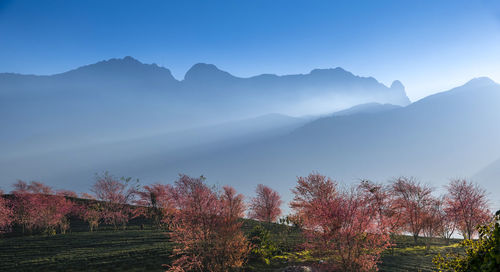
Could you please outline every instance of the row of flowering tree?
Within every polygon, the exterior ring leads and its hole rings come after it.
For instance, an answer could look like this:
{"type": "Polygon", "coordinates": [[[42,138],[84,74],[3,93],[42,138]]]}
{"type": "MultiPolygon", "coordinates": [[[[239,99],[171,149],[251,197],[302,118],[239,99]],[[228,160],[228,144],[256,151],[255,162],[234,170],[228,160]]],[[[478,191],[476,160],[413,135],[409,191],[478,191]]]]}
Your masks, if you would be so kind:
{"type": "MultiPolygon", "coordinates": [[[[64,233],[69,227],[69,218],[78,217],[88,222],[90,231],[95,230],[102,223],[114,226],[114,228],[125,227],[130,219],[139,216],[148,217],[155,228],[167,230],[170,238],[174,244],[174,262],[168,267],[169,271],[227,271],[243,266],[252,247],[241,229],[241,217],[246,216],[268,224],[276,222],[281,213],[282,199],[277,192],[262,184],[257,186],[255,195],[246,205],[244,196],[227,186],[220,189],[207,185],[203,177],[197,178],[182,175],[172,184],[156,184],[139,187],[138,181],[127,178],[117,178],[107,173],[97,176],[95,184],[91,188],[92,195],[83,194],[79,197],[88,199],[82,202],[72,191],[55,191],[39,182],[17,182],[10,195],[0,198],[0,231],[6,232],[17,226],[24,232],[64,233]]],[[[386,184],[364,181],[349,187],[341,186],[329,178],[314,172],[306,177],[299,177],[292,191],[294,197],[290,204],[292,214],[288,217],[292,223],[300,228],[305,242],[304,246],[316,257],[322,260],[321,264],[327,271],[375,271],[382,251],[392,246],[393,235],[408,234],[413,236],[416,244],[420,236],[451,238],[455,232],[466,238],[474,237],[477,225],[487,223],[491,218],[485,191],[477,185],[466,180],[453,180],[446,186],[447,192],[444,196],[436,196],[432,188],[412,178],[400,177],[386,184]]]]}
{"type": "Polygon", "coordinates": [[[56,191],[40,182],[33,181],[29,183],[19,180],[13,186],[13,190],[7,195],[0,191],[0,234],[16,230],[24,234],[43,233],[47,234],[64,233],[70,228],[70,218],[79,218],[88,222],[90,231],[94,230],[102,223],[113,225],[115,229],[119,226],[125,226],[128,221],[139,214],[132,205],[138,188],[130,179],[117,179],[107,173],[96,176],[96,182],[91,189],[94,195],[84,193],[80,197],[72,191],[62,190],[56,191]]]}
{"type": "Polygon", "coordinates": [[[39,182],[34,182],[28,183],[21,181],[14,184],[14,189],[11,193],[11,197],[2,199],[3,205],[3,209],[10,210],[7,214],[11,216],[5,221],[11,224],[2,224],[4,230],[11,230],[13,226],[19,227],[22,233],[29,232],[41,232],[49,234],[53,234],[57,231],[64,233],[68,230],[69,226],[68,215],[75,211],[72,202],[65,197],[65,191],[55,192],[49,187],[39,182]]]}
{"type": "Polygon", "coordinates": [[[314,173],[306,177],[299,177],[297,186],[292,190],[294,198],[290,205],[294,213],[292,217],[302,227],[306,240],[306,246],[318,257],[322,259],[327,271],[370,271],[375,269],[382,251],[391,246],[391,236],[398,234],[411,234],[416,242],[421,235],[431,238],[439,236],[449,240],[456,231],[468,240],[476,234],[477,226],[491,221],[492,215],[489,210],[485,191],[477,185],[462,179],[451,181],[446,187],[448,192],[443,196],[434,196],[432,188],[411,178],[400,177],[386,185],[364,181],[352,187],[340,189],[337,183],[322,175],[314,173]]]}

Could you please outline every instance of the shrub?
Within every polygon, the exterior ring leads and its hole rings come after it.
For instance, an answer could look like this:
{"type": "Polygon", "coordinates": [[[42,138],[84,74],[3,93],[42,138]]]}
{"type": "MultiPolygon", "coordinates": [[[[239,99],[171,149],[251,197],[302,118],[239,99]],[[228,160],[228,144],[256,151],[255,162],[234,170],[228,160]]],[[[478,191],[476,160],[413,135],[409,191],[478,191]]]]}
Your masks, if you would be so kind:
{"type": "Polygon", "coordinates": [[[460,245],[465,248],[465,254],[448,254],[444,257],[439,254],[433,260],[439,271],[453,271],[457,272],[474,271],[489,272],[498,271],[500,264],[500,211],[497,211],[494,221],[490,224],[477,227],[477,231],[479,232],[479,240],[466,239],[460,245]]]}
{"type": "Polygon", "coordinates": [[[276,242],[272,239],[270,231],[260,225],[254,227],[249,236],[251,242],[253,246],[251,252],[251,258],[262,262],[269,265],[272,258],[281,253],[281,252],[276,242]]]}

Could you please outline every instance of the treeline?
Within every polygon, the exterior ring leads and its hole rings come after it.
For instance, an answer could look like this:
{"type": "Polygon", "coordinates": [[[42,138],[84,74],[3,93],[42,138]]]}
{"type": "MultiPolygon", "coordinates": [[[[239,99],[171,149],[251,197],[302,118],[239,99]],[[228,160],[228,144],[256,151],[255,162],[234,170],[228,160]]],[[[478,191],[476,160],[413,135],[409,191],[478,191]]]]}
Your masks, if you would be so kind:
{"type": "MultiPolygon", "coordinates": [[[[207,185],[204,177],[194,178],[182,174],[173,184],[153,184],[140,187],[138,180],[128,178],[117,178],[107,173],[97,176],[90,194],[79,194],[69,191],[56,191],[40,182],[16,182],[11,193],[0,198],[0,231],[7,232],[17,229],[25,233],[65,233],[69,227],[69,219],[77,217],[87,222],[91,232],[102,224],[113,225],[115,229],[126,226],[130,219],[143,216],[150,219],[157,229],[168,230],[168,234],[174,245],[173,254],[175,258],[168,271],[226,271],[243,266],[252,253],[260,252],[258,246],[243,234],[241,218],[246,216],[269,225],[280,218],[282,201],[279,193],[264,185],[257,185],[255,196],[247,201],[230,186],[225,186],[221,189],[207,185]]],[[[392,246],[393,235],[411,234],[416,244],[419,236],[440,237],[448,240],[456,233],[467,239],[477,236],[477,227],[492,221],[493,216],[489,209],[485,191],[476,184],[463,179],[452,180],[446,187],[446,194],[437,196],[433,188],[412,178],[401,177],[384,184],[365,180],[353,186],[345,187],[330,179],[317,173],[313,173],[306,177],[298,177],[296,186],[292,190],[294,197],[289,205],[293,213],[279,220],[300,229],[304,242],[302,248],[321,261],[318,265],[330,271],[371,271],[375,269],[383,251],[392,246]]]]}

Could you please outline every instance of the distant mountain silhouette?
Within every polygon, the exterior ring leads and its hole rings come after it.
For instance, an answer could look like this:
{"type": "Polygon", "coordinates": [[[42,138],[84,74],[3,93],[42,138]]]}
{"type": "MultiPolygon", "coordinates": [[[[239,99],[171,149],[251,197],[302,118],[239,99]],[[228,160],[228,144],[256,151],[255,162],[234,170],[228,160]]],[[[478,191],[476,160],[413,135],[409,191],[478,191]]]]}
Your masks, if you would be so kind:
{"type": "Polygon", "coordinates": [[[227,72],[220,70],[214,65],[212,64],[199,63],[194,65],[189,69],[185,75],[184,80],[186,82],[204,82],[206,83],[210,82],[225,81],[231,81],[237,78],[227,72]]]}
{"type": "MultiPolygon", "coordinates": [[[[460,87],[430,96],[405,107],[372,104],[362,105],[348,110],[315,120],[298,119],[276,114],[218,125],[116,142],[96,144],[84,147],[41,153],[37,155],[0,158],[0,171],[7,182],[17,178],[35,177],[62,187],[71,179],[73,189],[86,190],[91,182],[92,173],[107,170],[121,175],[139,177],[146,183],[160,181],[171,182],[179,172],[197,176],[203,174],[213,182],[224,184],[231,184],[244,193],[251,194],[257,183],[266,183],[277,189],[289,200],[289,190],[294,185],[296,177],[316,171],[347,182],[352,182],[364,177],[380,181],[401,175],[415,176],[438,187],[455,177],[470,177],[498,158],[500,151],[500,86],[487,78],[478,78],[471,81],[460,87]]],[[[490,192],[500,194],[500,189],[487,183],[482,183],[490,192]]]]}
{"type": "Polygon", "coordinates": [[[182,80],[175,79],[169,70],[155,65],[143,64],[131,57],[101,62],[52,76],[0,74],[0,126],[5,133],[0,133],[0,170],[3,187],[18,178],[43,180],[50,184],[77,190],[87,190],[94,172],[108,170],[119,175],[139,177],[146,182],[171,181],[180,173],[206,176],[215,183],[231,184],[244,193],[251,194],[256,184],[265,183],[279,190],[287,198],[297,176],[316,171],[348,182],[364,178],[384,180],[401,175],[414,176],[437,187],[456,177],[472,177],[495,193],[500,194],[498,187],[491,185],[497,174],[500,143],[500,85],[487,78],[476,78],[457,88],[430,96],[410,104],[401,83],[395,80],[389,88],[371,78],[359,77],[342,69],[317,69],[302,75],[263,75],[247,78],[236,77],[210,64],[195,64],[182,80]],[[294,118],[282,113],[302,113],[312,118],[294,118]]]}
{"type": "Polygon", "coordinates": [[[0,141],[7,146],[23,145],[27,142],[46,147],[51,145],[98,142],[103,140],[131,138],[170,132],[258,116],[276,112],[296,116],[329,113],[363,103],[386,103],[405,105],[409,103],[403,87],[389,88],[371,78],[358,77],[340,68],[333,69],[313,70],[310,74],[285,76],[263,75],[247,78],[240,78],[220,70],[213,64],[195,64],[186,74],[183,80],[176,80],[168,69],[152,64],[144,64],[131,57],[112,59],[81,67],[64,73],[48,76],[23,75],[6,73],[0,74],[0,128],[7,129],[11,132],[0,134],[0,141]]]}
{"type": "Polygon", "coordinates": [[[362,104],[354,106],[350,108],[333,113],[332,116],[341,116],[357,114],[368,114],[375,113],[401,108],[401,106],[389,104],[369,103],[365,103],[367,104],[362,104]]]}

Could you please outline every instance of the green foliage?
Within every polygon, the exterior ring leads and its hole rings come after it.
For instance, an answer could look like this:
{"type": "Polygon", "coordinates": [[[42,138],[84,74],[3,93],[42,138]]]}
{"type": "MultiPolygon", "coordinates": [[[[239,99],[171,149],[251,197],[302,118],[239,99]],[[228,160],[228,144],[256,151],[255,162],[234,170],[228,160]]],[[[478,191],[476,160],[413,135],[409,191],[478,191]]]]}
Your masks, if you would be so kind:
{"type": "Polygon", "coordinates": [[[282,253],[277,244],[272,238],[271,232],[265,228],[261,225],[257,225],[252,230],[249,235],[250,242],[251,242],[253,247],[251,251],[250,259],[257,260],[261,261],[268,265],[271,263],[271,259],[276,256],[282,253]]]}
{"type": "Polygon", "coordinates": [[[479,234],[479,240],[474,240],[468,239],[463,241],[461,245],[465,250],[465,254],[449,254],[444,257],[439,254],[435,257],[434,262],[440,271],[453,271],[457,272],[468,271],[475,271],[488,272],[499,271],[500,267],[500,211],[497,211],[494,222],[487,225],[477,227],[479,234]]]}

